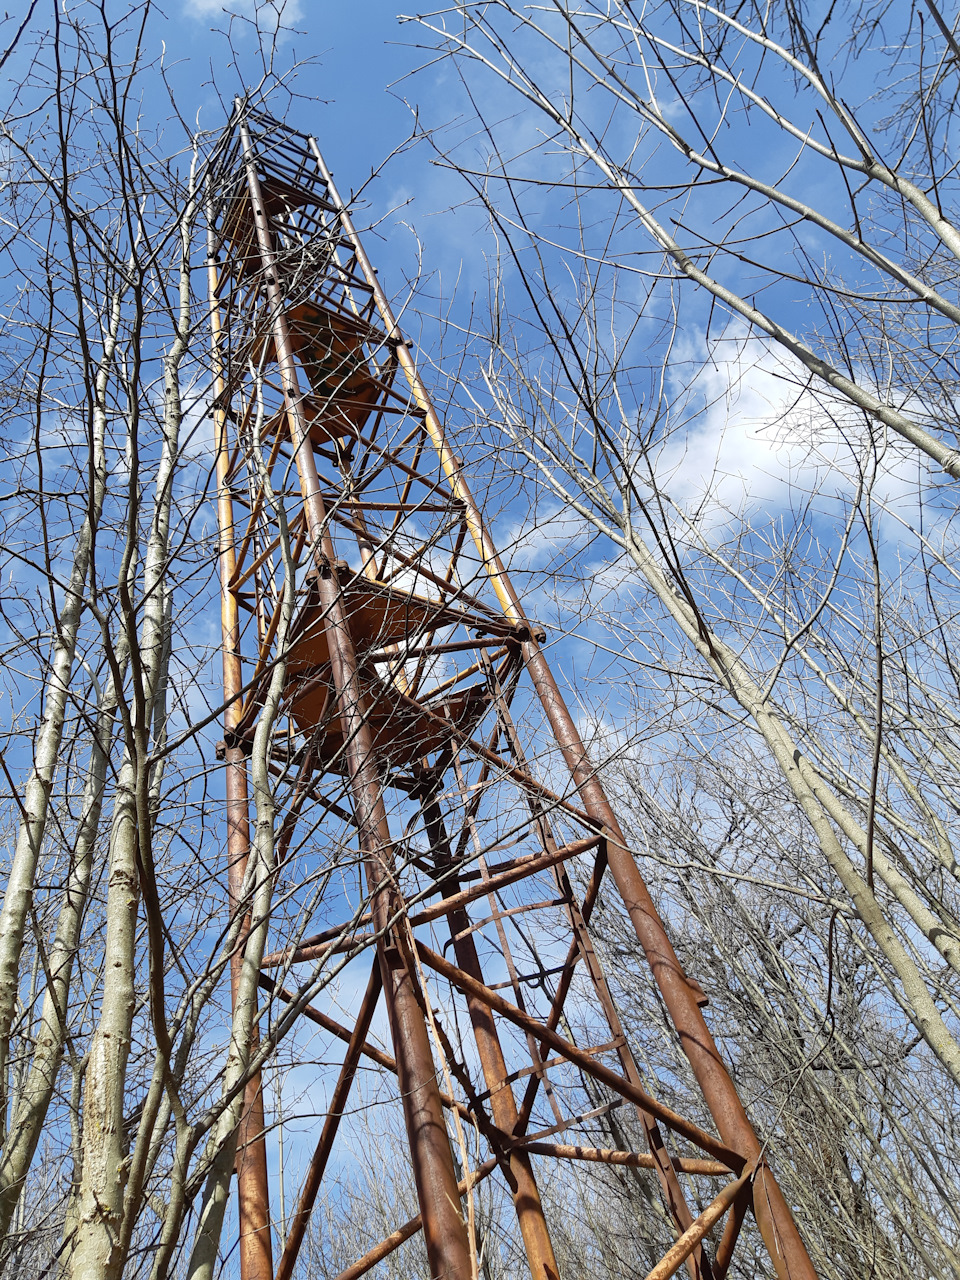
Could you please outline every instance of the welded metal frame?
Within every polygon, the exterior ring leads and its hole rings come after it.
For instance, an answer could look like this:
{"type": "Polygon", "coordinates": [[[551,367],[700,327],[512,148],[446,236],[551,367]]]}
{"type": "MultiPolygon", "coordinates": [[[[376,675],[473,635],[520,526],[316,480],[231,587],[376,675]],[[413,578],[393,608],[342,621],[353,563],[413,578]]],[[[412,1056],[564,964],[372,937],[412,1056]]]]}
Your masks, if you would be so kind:
{"type": "MultiPolygon", "coordinates": [[[[536,1182],[535,1159],[583,1159],[653,1171],[678,1239],[649,1276],[661,1280],[685,1266],[695,1280],[726,1275],[746,1209],[751,1208],[780,1280],[812,1280],[816,1273],[704,1018],[705,996],[681,967],[541,648],[545,635],[525,615],[416,364],[316,143],[239,101],[211,174],[209,262],[222,589],[229,894],[236,911],[250,842],[246,764],[271,672],[284,663],[284,695],[272,742],[271,769],[287,786],[277,834],[281,859],[290,856],[296,825],[315,809],[351,833],[364,868],[368,911],[276,947],[264,960],[260,986],[280,1003],[299,998],[286,984],[294,969],[375,947],[374,970],[352,1027],[309,1005],[301,1015],[348,1044],[341,1070],[275,1274],[289,1280],[359,1064],[369,1059],[397,1077],[421,1214],[344,1271],[340,1280],[360,1275],[421,1229],[434,1276],[468,1280],[471,1245],[459,1204],[467,1189],[499,1169],[512,1196],[532,1276],[544,1280],[559,1275],[536,1182]],[[713,1135],[653,1097],[638,1070],[588,929],[603,877],[614,881],[718,1133],[713,1135]],[[588,1117],[564,1107],[573,1079],[598,1081],[612,1098],[634,1104],[647,1153],[543,1141],[582,1126],[588,1117]],[[545,915],[569,938],[562,961],[532,987],[516,956],[518,920],[545,915]],[[591,990],[610,1037],[600,1045],[579,1046],[559,1031],[576,973],[591,990]],[[455,996],[475,1039],[482,1089],[436,1013],[429,985],[438,980],[455,996]],[[455,1166],[444,1112],[460,1117],[487,1140],[492,1155],[466,1174],[455,1166]],[[682,1176],[727,1178],[703,1211],[690,1204],[682,1176]],[[527,758],[550,745],[570,784],[548,786],[527,758]],[[390,1023],[393,1057],[366,1039],[381,991],[390,1023]],[[292,572],[296,614],[284,636],[282,586],[292,572]],[[542,1096],[556,1121],[528,1133],[542,1096]],[[506,970],[507,981],[489,986],[483,972],[491,957],[506,970]],[[392,829],[387,799],[408,818],[403,836],[392,829]],[[711,1258],[705,1238],[725,1215],[727,1225],[711,1258]],[[459,1099],[438,1085],[441,1066],[464,1095],[459,1099]],[[579,866],[586,887],[578,894],[570,866],[579,866]],[[518,856],[490,860],[506,846],[518,856]],[[525,725],[535,707],[541,727],[525,725]]],[[[237,1168],[242,1280],[273,1278],[262,1094],[256,1078],[248,1089],[237,1168]]]]}

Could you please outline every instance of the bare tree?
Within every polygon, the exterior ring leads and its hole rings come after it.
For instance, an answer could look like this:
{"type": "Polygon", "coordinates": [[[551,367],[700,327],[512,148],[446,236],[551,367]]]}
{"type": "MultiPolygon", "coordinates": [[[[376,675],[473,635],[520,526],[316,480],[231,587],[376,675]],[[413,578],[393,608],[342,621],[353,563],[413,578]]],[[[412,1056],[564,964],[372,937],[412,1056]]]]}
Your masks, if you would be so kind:
{"type": "MultiPolygon", "coordinates": [[[[584,718],[596,725],[596,757],[619,779],[676,924],[733,1024],[751,1028],[730,1049],[775,1133],[789,1136],[798,1201],[818,1205],[810,1220],[843,1221],[859,1242],[851,1258],[824,1228],[817,1259],[826,1274],[854,1274],[868,1253],[878,1274],[944,1274],[956,1256],[955,1167],[949,1154],[960,1074],[960,905],[956,843],[955,498],[936,468],[956,477],[956,229],[950,220],[957,43],[935,5],[831,8],[820,26],[796,6],[717,8],[701,3],[488,5],[456,4],[417,20],[459,75],[467,121],[429,133],[440,163],[457,171],[490,221],[494,262],[489,325],[472,333],[477,364],[467,448],[495,450],[531,514],[515,524],[518,558],[556,542],[556,555],[535,562],[562,624],[607,647],[616,695],[605,702],[581,684],[584,718]]],[[[656,1024],[656,1013],[630,980],[630,949],[612,924],[622,988],[656,1024]]]]}
{"type": "MultiPolygon", "coordinates": [[[[146,0],[118,17],[96,4],[51,8],[52,24],[23,25],[18,56],[24,71],[5,110],[4,305],[6,416],[2,556],[12,587],[4,599],[6,689],[23,703],[5,718],[3,761],[13,822],[0,923],[0,1113],[6,1121],[0,1158],[0,1265],[97,1277],[168,1272],[189,1241],[188,1214],[211,1169],[230,1172],[256,998],[256,972],[227,1044],[221,1043],[223,979],[250,908],[265,921],[273,879],[252,867],[249,894],[231,915],[216,888],[217,806],[207,802],[213,751],[206,729],[223,711],[211,646],[198,617],[216,595],[209,506],[212,453],[205,407],[209,395],[208,316],[192,282],[203,251],[203,168],[211,140],[181,128],[171,99],[175,147],[139,113],[144,77],[163,85],[163,62],[150,60],[152,5],[146,0]]],[[[254,769],[260,833],[273,841],[270,793],[254,769]]],[[[217,1253],[220,1233],[201,1226],[200,1237],[217,1253]]],[[[260,48],[269,84],[270,31],[260,48]]]]}
{"type": "MultiPolygon", "coordinates": [[[[956,855],[957,731],[954,340],[957,233],[950,220],[956,45],[938,9],[849,13],[815,30],[795,8],[725,12],[697,3],[552,5],[462,4],[420,21],[457,67],[477,134],[461,145],[430,135],[489,218],[494,263],[490,325],[456,337],[456,400],[473,415],[464,450],[491,450],[514,524],[517,566],[534,542],[560,549],[531,567],[530,590],[611,662],[610,696],[583,694],[582,719],[631,823],[665,914],[731,1032],[724,1047],[768,1137],[791,1155],[782,1165],[826,1276],[958,1274],[956,1092],[960,1084],[960,906],[956,855]],[[768,509],[729,481],[739,411],[755,415],[763,468],[783,468],[768,509]],[[882,74],[869,61],[886,23],[892,52],[882,74]],[[507,125],[495,113],[519,93],[524,112],[507,125]],[[842,54],[849,90],[823,69],[842,54]]],[[[145,61],[153,6],[145,0],[116,21],[91,2],[21,35],[34,42],[4,116],[4,328],[3,656],[11,702],[1,728],[8,808],[0,942],[0,1266],[81,1276],[220,1274],[246,1087],[277,1055],[325,1057],[294,1030],[300,1010],[352,957],[318,960],[295,996],[262,1004],[260,968],[271,917],[292,954],[334,877],[357,874],[356,849],[328,822],[322,860],[312,856],[322,814],[290,838],[278,816],[299,803],[297,768],[272,766],[296,576],[282,496],[260,477],[278,529],[277,649],[249,759],[255,819],[251,853],[229,907],[219,891],[221,784],[209,731],[224,711],[213,643],[198,619],[216,600],[208,405],[216,390],[201,283],[206,164],[216,142],[182,127],[173,146],[137,114],[137,86],[163,66],[145,61]]],[[[647,1269],[674,1233],[656,1197],[627,1171],[570,1167],[544,1180],[544,1199],[558,1207],[568,1272],[647,1269]]],[[[601,901],[604,945],[637,1048],[673,1105],[695,1113],[696,1095],[615,909],[601,901]]],[[[329,1199],[303,1266],[328,1273],[414,1207],[382,1162],[329,1199]]],[[[503,1196],[485,1184],[473,1208],[478,1269],[491,1278],[518,1270],[503,1196]]],[[[597,1140],[630,1147],[631,1127],[585,1077],[570,1089],[576,1111],[598,1106],[597,1140]]],[[[584,992],[569,1005],[586,1043],[600,1043],[584,992]]],[[[550,997],[547,935],[524,939],[550,997]]],[[[266,34],[260,94],[279,87],[266,34]]],[[[254,367],[251,431],[268,430],[254,367]]],[[[414,1242],[388,1266],[425,1267],[414,1242]]],[[[747,1248],[742,1274],[762,1273],[747,1248]]]]}

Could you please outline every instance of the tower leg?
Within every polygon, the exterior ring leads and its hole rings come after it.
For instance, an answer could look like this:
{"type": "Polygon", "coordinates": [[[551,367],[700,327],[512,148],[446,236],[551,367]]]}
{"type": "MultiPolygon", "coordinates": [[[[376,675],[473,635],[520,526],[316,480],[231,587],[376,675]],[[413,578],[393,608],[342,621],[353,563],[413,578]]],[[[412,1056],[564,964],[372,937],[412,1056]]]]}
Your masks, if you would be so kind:
{"type": "Polygon", "coordinates": [[[467,1231],[460,1210],[460,1196],[425,1017],[418,992],[418,982],[402,949],[387,926],[401,905],[395,890],[395,861],[379,775],[374,764],[370,730],[357,685],[355,659],[346,629],[339,630],[337,588],[331,582],[321,582],[321,592],[330,592],[328,633],[335,682],[348,741],[347,756],[357,824],[375,925],[382,936],[377,944],[412,1165],[422,1217],[423,1232],[433,1280],[471,1280],[473,1270],[467,1231]]]}
{"type": "MultiPolygon", "coordinates": [[[[559,1280],[559,1272],[529,1154],[518,1147],[507,1155],[507,1176],[528,1260],[532,1280],[559,1280]]],[[[512,1088],[507,1081],[507,1069],[492,1013],[486,1005],[468,997],[468,1009],[478,1049],[486,1085],[490,1093],[490,1105],[494,1123],[506,1133],[516,1132],[519,1116],[512,1088]]],[[[454,945],[458,965],[479,981],[484,982],[478,956],[471,934],[457,939],[454,945]]],[[[451,933],[455,937],[470,925],[466,913],[461,910],[450,914],[451,933]]]]}
{"type": "MultiPolygon", "coordinates": [[[[239,1224],[239,1245],[241,1280],[273,1280],[272,1247],[262,1085],[261,1076],[258,1072],[246,1085],[243,1115],[238,1130],[236,1166],[239,1224]]],[[[249,818],[246,762],[240,750],[235,748],[227,750],[228,885],[231,912],[239,910],[250,845],[249,818]]],[[[231,959],[231,999],[236,1000],[243,958],[237,949],[231,959]]],[[[249,1048],[252,1055],[257,1049],[258,1036],[255,1027],[249,1048]]]]}
{"type": "MultiPolygon", "coordinates": [[[[524,663],[587,811],[607,828],[609,866],[703,1095],[723,1139],[750,1161],[761,1156],[761,1146],[697,1003],[697,998],[673,949],[632,854],[587,755],[574,722],[537,641],[531,638],[523,643],[524,663]]],[[[310,146],[376,303],[388,336],[397,343],[397,359],[424,414],[424,420],[451,488],[464,505],[464,518],[490,581],[508,617],[520,625],[527,621],[473,496],[453,452],[388,301],[314,140],[310,146]]],[[[816,1280],[816,1273],[787,1204],[771,1170],[761,1163],[755,1176],[753,1202],[756,1219],[779,1280],[816,1280]]]]}
{"type": "Polygon", "coordinates": [[[469,1280],[472,1274],[469,1242],[460,1209],[460,1199],[427,1030],[412,976],[404,963],[396,958],[396,950],[380,944],[380,956],[413,1171],[421,1210],[424,1237],[433,1280],[469,1280]]]}
{"type": "MultiPolygon", "coordinates": [[[[397,915],[400,902],[394,890],[395,862],[379,777],[373,764],[369,725],[364,720],[362,700],[347,696],[357,687],[348,644],[338,651],[334,665],[336,683],[341,690],[341,712],[351,731],[348,752],[354,805],[375,926],[383,935],[377,944],[413,1170],[421,1211],[424,1237],[433,1280],[469,1280],[473,1273],[467,1230],[460,1211],[460,1197],[427,1028],[416,979],[406,955],[386,926],[397,915]]],[[[334,650],[335,629],[330,627],[331,654],[334,650]]]]}
{"type": "Polygon", "coordinates": [[[701,1012],[697,997],[668,938],[642,876],[589,759],[570,712],[536,641],[523,644],[527,668],[587,811],[606,826],[609,867],[694,1074],[723,1141],[742,1154],[748,1161],[761,1160],[753,1179],[753,1211],[779,1280],[817,1280],[815,1271],[783,1194],[771,1170],[763,1163],[761,1146],[701,1012]]]}
{"type": "MultiPolygon", "coordinates": [[[[518,1147],[507,1153],[506,1172],[533,1280],[559,1280],[559,1271],[529,1154],[518,1147]]],[[[489,1091],[492,1116],[497,1127],[508,1134],[518,1132],[519,1114],[512,1088],[507,1079],[508,1071],[492,1012],[482,1002],[468,997],[467,1003],[486,1086],[489,1091]]],[[[466,910],[460,907],[447,915],[458,966],[482,983],[483,978],[479,957],[466,910]]],[[[421,801],[428,837],[440,865],[452,861],[448,839],[436,797],[428,793],[421,801]]],[[[445,874],[444,893],[453,894],[459,891],[460,883],[455,875],[445,874]]]]}

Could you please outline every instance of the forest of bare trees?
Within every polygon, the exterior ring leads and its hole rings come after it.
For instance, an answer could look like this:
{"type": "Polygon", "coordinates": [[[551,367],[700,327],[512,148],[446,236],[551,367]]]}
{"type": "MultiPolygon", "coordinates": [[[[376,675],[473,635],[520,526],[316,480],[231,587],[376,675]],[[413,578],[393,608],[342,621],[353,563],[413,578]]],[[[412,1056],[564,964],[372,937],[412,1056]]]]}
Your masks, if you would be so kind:
{"type": "MultiPolygon", "coordinates": [[[[956,187],[952,148],[958,67],[952,20],[933,5],[713,7],[693,3],[457,6],[421,19],[421,31],[455,67],[475,117],[431,138],[440,164],[456,168],[491,221],[494,310],[478,341],[473,397],[479,438],[510,461],[544,523],[554,521],[555,598],[560,615],[618,655],[609,682],[629,681],[615,717],[586,692],[597,741],[694,974],[702,975],[742,1083],[792,1150],[791,1188],[821,1232],[824,1274],[952,1274],[956,1267],[956,1166],[952,1159],[958,1077],[956,792],[955,531],[956,187]]],[[[630,978],[629,943],[614,913],[608,941],[639,1038],[657,1013],[630,978]]]]}
{"type": "MultiPolygon", "coordinates": [[[[398,91],[411,107],[412,146],[442,179],[446,211],[471,227],[472,281],[450,292],[431,278],[430,220],[418,223],[424,279],[407,299],[434,383],[446,389],[446,419],[548,644],[681,960],[709,997],[708,1017],[824,1280],[960,1278],[960,686],[956,496],[960,478],[957,118],[960,60],[956,17],[929,0],[709,5],[701,0],[485,0],[405,16],[383,38],[408,42],[411,72],[398,91]]],[[[293,1031],[296,1010],[271,1005],[252,1056],[246,1053],[257,988],[231,1015],[229,967],[253,918],[288,917],[291,940],[310,931],[295,894],[320,895],[340,869],[318,867],[303,888],[271,854],[282,779],[254,771],[256,866],[231,910],[225,881],[216,521],[204,183],[218,131],[203,132],[151,36],[154,6],[36,3],[4,24],[0,238],[3,438],[0,442],[0,790],[4,799],[0,925],[0,1272],[13,1276],[209,1278],[238,1275],[230,1190],[245,1081],[263,1070],[267,1125],[292,1167],[323,1110],[297,1083],[298,1067],[325,1052],[293,1031]]],[[[656,1191],[630,1168],[552,1164],[540,1184],[564,1277],[646,1275],[672,1230],[656,1191]]],[[[328,1277],[418,1211],[398,1131],[366,1113],[386,1077],[370,1068],[349,1126],[352,1156],[312,1219],[296,1275],[328,1277]]],[[[619,902],[603,892],[592,925],[637,1060],[685,1114],[710,1122],[619,902]]],[[[254,83],[217,82],[226,117],[236,90],[284,114],[291,52],[270,5],[243,64],[254,83]]],[[[490,1179],[476,1197],[477,1270],[488,1280],[525,1274],[507,1195],[490,1179]]],[[[596,1146],[638,1150],[635,1119],[613,1107],[595,1120],[596,1146]]],[[[416,1236],[371,1275],[431,1275],[416,1236]]],[[[732,1277],[771,1275],[757,1232],[747,1225],[732,1277]]],[[[334,957],[305,990],[305,1001],[348,980],[334,957]]],[[[374,182],[357,217],[384,217],[374,182]]],[[[270,1205],[281,1245],[291,1205],[270,1205]]],[[[383,159],[366,155],[353,183],[383,159]]]]}

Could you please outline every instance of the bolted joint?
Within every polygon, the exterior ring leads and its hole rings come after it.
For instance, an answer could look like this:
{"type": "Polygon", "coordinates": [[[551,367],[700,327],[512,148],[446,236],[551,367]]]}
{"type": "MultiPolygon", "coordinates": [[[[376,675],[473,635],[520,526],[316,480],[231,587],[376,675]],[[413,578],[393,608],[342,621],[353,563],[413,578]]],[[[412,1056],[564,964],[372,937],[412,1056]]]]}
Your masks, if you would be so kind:
{"type": "Polygon", "coordinates": [[[307,582],[314,581],[318,579],[329,580],[335,576],[339,577],[350,572],[349,564],[341,558],[331,562],[326,556],[318,555],[315,562],[315,567],[307,574],[307,582]]]}
{"type": "Polygon", "coordinates": [[[512,627],[512,638],[522,643],[533,641],[542,645],[547,639],[546,629],[539,623],[528,619],[512,627]]]}
{"type": "Polygon", "coordinates": [[[404,970],[406,966],[403,955],[399,947],[394,942],[384,947],[384,952],[383,952],[387,967],[391,970],[404,970]]]}
{"type": "Polygon", "coordinates": [[[696,979],[686,974],[686,979],[687,985],[691,990],[695,996],[698,1007],[703,1008],[708,1007],[710,1002],[709,997],[696,979]]]}
{"type": "Polygon", "coordinates": [[[249,758],[252,753],[253,743],[250,737],[232,730],[227,730],[224,739],[216,744],[216,759],[225,761],[227,750],[239,749],[245,758],[249,758]]]}

